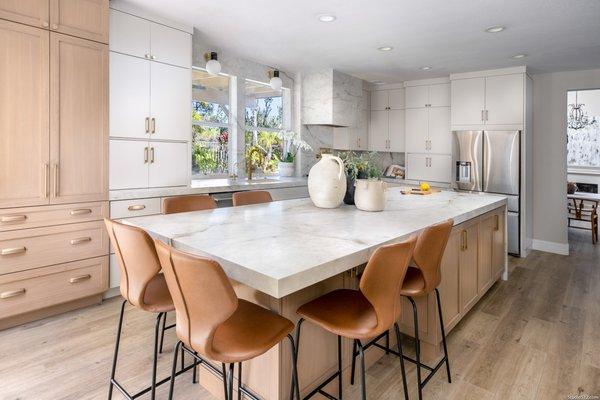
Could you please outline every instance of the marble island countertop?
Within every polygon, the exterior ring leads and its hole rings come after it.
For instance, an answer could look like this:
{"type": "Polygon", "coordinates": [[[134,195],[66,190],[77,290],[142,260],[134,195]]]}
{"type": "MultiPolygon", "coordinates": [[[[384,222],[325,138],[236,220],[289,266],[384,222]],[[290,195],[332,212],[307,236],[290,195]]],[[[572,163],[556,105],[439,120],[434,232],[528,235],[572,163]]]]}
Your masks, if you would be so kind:
{"type": "Polygon", "coordinates": [[[136,189],[116,190],[110,191],[109,196],[109,200],[120,200],[144,198],[172,196],[195,194],[202,194],[251,190],[258,190],[307,186],[307,178],[294,177],[292,178],[272,177],[274,178],[257,178],[252,180],[240,179],[200,179],[191,181],[190,186],[136,189]]]}
{"type": "Polygon", "coordinates": [[[250,206],[214,209],[210,211],[141,217],[129,219],[125,222],[143,228],[153,236],[171,243],[176,248],[215,259],[221,264],[229,277],[276,298],[280,298],[350,269],[367,261],[371,253],[380,245],[400,241],[433,224],[453,217],[456,225],[506,204],[506,197],[487,194],[473,194],[445,191],[424,196],[412,195],[402,195],[399,188],[390,188],[387,193],[386,209],[382,212],[366,212],[344,205],[335,209],[322,209],[315,207],[309,199],[290,200],[250,206]]]}

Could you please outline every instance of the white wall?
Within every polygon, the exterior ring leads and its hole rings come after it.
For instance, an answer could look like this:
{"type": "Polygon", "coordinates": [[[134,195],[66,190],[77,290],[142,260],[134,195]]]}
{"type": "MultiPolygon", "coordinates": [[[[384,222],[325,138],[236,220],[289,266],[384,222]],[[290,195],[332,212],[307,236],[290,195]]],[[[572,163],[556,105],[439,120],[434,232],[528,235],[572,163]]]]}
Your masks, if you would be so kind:
{"type": "Polygon", "coordinates": [[[533,152],[534,165],[533,169],[534,197],[534,240],[549,246],[555,245],[559,247],[568,245],[568,235],[566,221],[566,183],[567,179],[566,156],[566,115],[567,91],[580,89],[600,88],[600,69],[594,70],[560,72],[556,73],[538,74],[533,76],[534,86],[533,103],[534,101],[533,152]]]}

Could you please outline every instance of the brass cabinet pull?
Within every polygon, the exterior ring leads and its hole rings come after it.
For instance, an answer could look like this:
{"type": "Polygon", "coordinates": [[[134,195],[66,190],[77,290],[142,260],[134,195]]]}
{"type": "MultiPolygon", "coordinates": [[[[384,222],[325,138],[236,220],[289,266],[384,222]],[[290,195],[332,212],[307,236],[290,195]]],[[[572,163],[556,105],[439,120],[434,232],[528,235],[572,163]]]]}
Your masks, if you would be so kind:
{"type": "Polygon", "coordinates": [[[25,253],[27,249],[25,246],[20,246],[22,247],[7,248],[0,250],[0,254],[1,256],[10,255],[20,254],[25,253]]]}
{"type": "Polygon", "coordinates": [[[147,117],[145,119],[145,132],[148,133],[149,133],[150,129],[150,119],[151,118],[147,117]]]}
{"type": "Polygon", "coordinates": [[[461,232],[461,249],[462,251],[466,251],[468,248],[468,237],[466,229],[461,232]]]}
{"type": "Polygon", "coordinates": [[[26,220],[28,216],[24,215],[6,215],[8,216],[4,216],[0,217],[0,223],[7,223],[22,222],[26,220]]]}
{"type": "Polygon", "coordinates": [[[145,147],[144,150],[144,162],[145,164],[148,163],[148,147],[145,147]]]}
{"type": "Polygon", "coordinates": [[[54,30],[57,30],[58,28],[58,24],[52,24],[51,28],[54,30]]]}
{"type": "Polygon", "coordinates": [[[79,283],[90,279],[92,275],[88,274],[84,274],[86,275],[76,276],[78,277],[73,277],[69,279],[69,283],[72,284],[79,283]]]}
{"type": "Polygon", "coordinates": [[[44,163],[44,198],[48,198],[49,196],[49,179],[50,181],[49,172],[49,165],[48,163],[44,163]]]}
{"type": "Polygon", "coordinates": [[[49,22],[47,21],[43,21],[42,23],[42,27],[44,28],[48,28],[49,26],[49,22]]]}
{"type": "Polygon", "coordinates": [[[129,212],[130,211],[137,211],[145,209],[147,207],[144,205],[132,205],[128,207],[129,212]]]}
{"type": "Polygon", "coordinates": [[[70,211],[70,215],[75,216],[89,214],[93,213],[91,209],[75,209],[70,211]]]}
{"type": "Polygon", "coordinates": [[[53,195],[54,197],[58,197],[59,195],[59,166],[58,164],[54,164],[54,179],[53,186],[54,184],[53,191],[53,195]]]}
{"type": "Polygon", "coordinates": [[[153,134],[155,133],[156,129],[156,120],[153,116],[153,118],[151,118],[151,129],[150,133],[153,134]]]}
{"type": "Polygon", "coordinates": [[[155,159],[155,152],[154,147],[151,147],[150,150],[150,163],[154,163],[155,159]]]}
{"type": "Polygon", "coordinates": [[[12,291],[8,291],[0,293],[0,299],[6,299],[23,295],[26,293],[26,289],[24,288],[23,288],[16,290],[12,291]]]}
{"type": "Polygon", "coordinates": [[[495,216],[494,214],[495,220],[495,225],[494,229],[495,231],[499,231],[499,216],[497,213],[495,216]]]}
{"type": "Polygon", "coordinates": [[[76,238],[71,240],[70,243],[72,245],[76,245],[92,241],[92,238],[90,237],[79,237],[81,238],[76,238]]]}

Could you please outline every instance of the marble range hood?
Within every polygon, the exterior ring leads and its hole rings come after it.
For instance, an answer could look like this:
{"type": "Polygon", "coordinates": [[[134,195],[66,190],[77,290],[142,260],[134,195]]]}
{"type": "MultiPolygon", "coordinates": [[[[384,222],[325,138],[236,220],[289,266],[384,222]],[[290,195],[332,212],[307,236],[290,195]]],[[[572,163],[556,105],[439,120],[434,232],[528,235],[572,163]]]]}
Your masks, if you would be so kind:
{"type": "Polygon", "coordinates": [[[361,108],[363,80],[331,69],[320,69],[303,74],[302,83],[302,125],[315,125],[335,127],[356,127],[358,123],[358,118],[361,108]]]}

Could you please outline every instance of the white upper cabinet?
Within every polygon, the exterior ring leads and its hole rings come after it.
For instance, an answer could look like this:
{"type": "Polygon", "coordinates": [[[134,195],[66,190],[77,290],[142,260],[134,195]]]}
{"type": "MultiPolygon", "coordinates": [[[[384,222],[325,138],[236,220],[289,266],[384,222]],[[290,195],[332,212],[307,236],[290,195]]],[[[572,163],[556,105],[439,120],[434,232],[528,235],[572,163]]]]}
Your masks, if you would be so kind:
{"type": "Polygon", "coordinates": [[[515,124],[522,124],[524,117],[524,78],[523,74],[510,74],[512,75],[491,76],[486,78],[486,119],[485,124],[490,125],[515,124]]]}
{"type": "Polygon", "coordinates": [[[389,100],[388,91],[386,90],[371,91],[371,110],[386,110],[388,106],[389,100]]]}
{"type": "Polygon", "coordinates": [[[388,151],[388,141],[389,137],[388,132],[389,125],[388,124],[388,110],[371,110],[369,144],[370,150],[375,151],[388,151]]]}
{"type": "Polygon", "coordinates": [[[111,9],[110,12],[109,29],[110,33],[109,40],[109,50],[138,57],[145,58],[149,58],[151,51],[150,37],[151,27],[151,22],[145,19],[134,16],[126,13],[111,9]]]}
{"type": "Polygon", "coordinates": [[[484,119],[485,101],[485,78],[482,77],[452,80],[451,85],[451,117],[452,125],[472,125],[483,124],[484,119]]]}
{"type": "Polygon", "coordinates": [[[406,100],[406,108],[437,107],[446,107],[450,106],[450,84],[446,83],[439,83],[441,84],[418,85],[412,86],[408,86],[405,88],[406,100]]]}
{"type": "Polygon", "coordinates": [[[421,86],[410,86],[405,88],[406,98],[406,108],[418,108],[425,107],[429,102],[428,86],[423,85],[421,86]]]}
{"type": "Polygon", "coordinates": [[[189,69],[175,67],[158,63],[151,63],[151,83],[150,87],[151,97],[151,117],[149,127],[151,139],[163,139],[189,141],[191,137],[191,75],[189,69]]]}
{"type": "Polygon", "coordinates": [[[428,110],[428,123],[429,145],[429,150],[431,153],[446,154],[452,154],[452,135],[450,129],[450,107],[430,107],[428,110]]]}
{"type": "Polygon", "coordinates": [[[442,84],[428,85],[429,92],[429,96],[428,103],[430,107],[449,107],[451,103],[450,94],[450,83],[446,83],[442,84]]]}
{"type": "Polygon", "coordinates": [[[371,113],[369,129],[369,150],[374,151],[397,152],[404,152],[405,146],[405,117],[404,113],[405,101],[405,93],[404,88],[398,88],[394,89],[388,89],[376,90],[371,92],[371,113]]]}
{"type": "Polygon", "coordinates": [[[185,32],[159,24],[151,23],[151,58],[156,61],[184,67],[189,67],[192,63],[191,59],[192,55],[191,35],[185,32]]]}
{"type": "Polygon", "coordinates": [[[146,60],[113,52],[110,56],[110,106],[109,124],[111,137],[148,138],[150,111],[150,62],[146,60]]]}
{"type": "Polygon", "coordinates": [[[393,110],[389,110],[388,117],[389,118],[388,125],[389,126],[388,131],[389,138],[388,145],[388,151],[393,152],[405,152],[405,110],[393,110]]]}
{"type": "Polygon", "coordinates": [[[406,139],[406,152],[411,153],[425,153],[428,149],[428,138],[429,136],[428,129],[429,120],[427,108],[408,108],[406,111],[405,129],[406,139]]]}
{"type": "Polygon", "coordinates": [[[389,109],[396,110],[405,109],[405,89],[401,88],[399,89],[392,89],[388,91],[388,105],[389,109]]]}

